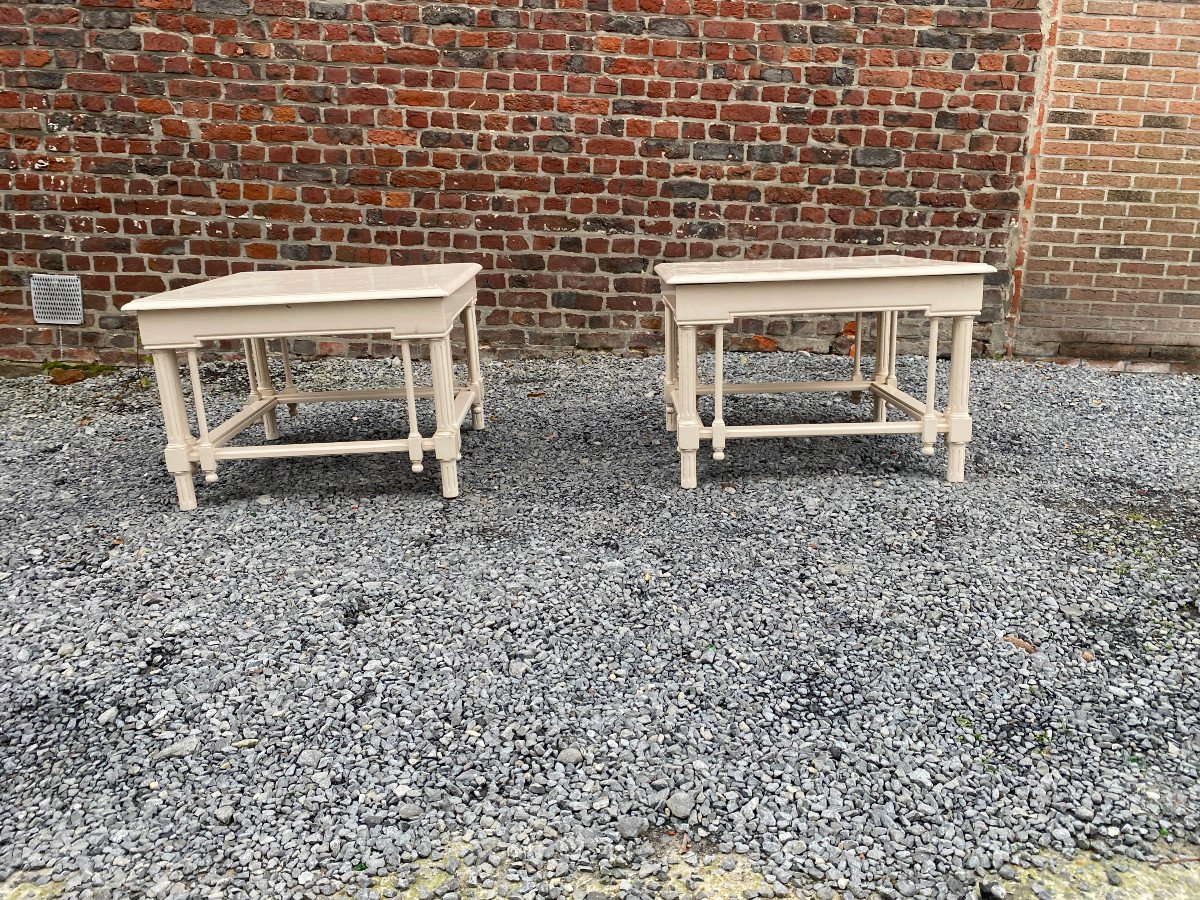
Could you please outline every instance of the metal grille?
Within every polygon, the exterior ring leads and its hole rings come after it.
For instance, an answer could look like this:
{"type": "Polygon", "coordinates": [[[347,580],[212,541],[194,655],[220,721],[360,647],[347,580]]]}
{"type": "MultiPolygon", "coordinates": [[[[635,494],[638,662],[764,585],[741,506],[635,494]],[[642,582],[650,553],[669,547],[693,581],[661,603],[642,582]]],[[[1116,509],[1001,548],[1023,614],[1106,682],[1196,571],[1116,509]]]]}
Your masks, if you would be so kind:
{"type": "Polygon", "coordinates": [[[31,278],[31,289],[34,317],[35,321],[40,324],[63,325],[77,325],[83,322],[81,283],[79,276],[67,275],[33,274],[31,278]]]}

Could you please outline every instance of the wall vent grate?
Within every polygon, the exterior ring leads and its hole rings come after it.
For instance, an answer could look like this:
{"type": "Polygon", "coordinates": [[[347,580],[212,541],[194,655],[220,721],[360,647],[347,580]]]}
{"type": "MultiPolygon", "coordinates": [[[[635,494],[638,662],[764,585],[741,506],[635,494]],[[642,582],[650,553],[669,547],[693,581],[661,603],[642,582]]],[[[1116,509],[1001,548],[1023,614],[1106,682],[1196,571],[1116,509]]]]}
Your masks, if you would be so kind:
{"type": "Polygon", "coordinates": [[[83,323],[81,284],[80,276],[74,275],[33,274],[30,280],[34,318],[36,323],[52,325],[78,325],[83,323]]]}

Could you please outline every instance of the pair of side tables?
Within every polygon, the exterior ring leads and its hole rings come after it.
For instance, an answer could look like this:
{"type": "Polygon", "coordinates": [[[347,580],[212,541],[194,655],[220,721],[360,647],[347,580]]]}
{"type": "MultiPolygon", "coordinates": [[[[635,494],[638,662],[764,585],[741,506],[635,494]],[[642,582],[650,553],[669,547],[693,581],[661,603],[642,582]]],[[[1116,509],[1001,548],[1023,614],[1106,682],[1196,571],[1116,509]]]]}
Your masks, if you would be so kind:
{"type": "MultiPolygon", "coordinates": [[[[137,314],[144,346],[152,352],[167,437],[165,465],[174,478],[181,510],[198,506],[193,477],[198,472],[215,482],[221,460],[392,452],[407,453],[414,472],[422,471],[425,453],[432,453],[440,465],[443,497],[457,497],[462,425],[469,411],[474,430],[485,427],[484,397],[475,312],[477,263],[245,272],[138,299],[124,308],[137,314]],[[289,338],[385,332],[401,345],[404,389],[301,391],[294,384],[288,350],[289,338]],[[277,409],[284,404],[293,415],[301,403],[405,399],[409,434],[389,440],[234,445],[233,438],[260,422],[267,441],[279,439],[277,409]],[[207,420],[197,354],[205,341],[242,340],[250,388],[246,404],[226,422],[214,425],[207,420]],[[413,342],[428,342],[433,387],[416,387],[411,364],[413,342]],[[451,333],[457,321],[463,324],[466,381],[455,382],[451,333]],[[432,398],[437,429],[427,437],[417,427],[417,398],[432,398]],[[193,434],[180,375],[179,350],[186,354],[196,426],[193,434]],[[271,378],[268,340],[279,339],[282,385],[271,378]]],[[[657,265],[664,305],[666,427],[677,434],[682,488],[697,487],[697,455],[702,440],[710,441],[714,459],[722,459],[730,439],[840,435],[912,434],[919,437],[922,452],[931,456],[939,434],[948,442],[947,481],[962,481],[971,428],[968,401],[972,322],[981,309],[984,275],[995,271],[990,265],[929,260],[893,255],[845,258],[671,263],[657,265]],[[850,381],[725,384],[723,366],[723,330],[741,317],[853,314],[855,322],[853,373],[850,381]],[[873,398],[873,420],[840,423],[727,425],[723,419],[726,394],[838,391],[873,398]],[[924,314],[930,324],[925,398],[907,393],[896,384],[897,324],[900,312],[924,314]],[[938,409],[936,387],[939,320],[950,319],[950,384],[944,409],[938,409]],[[700,384],[697,377],[697,335],[703,329],[713,329],[715,359],[713,384],[700,384]],[[874,316],[874,366],[869,379],[862,374],[863,326],[874,316]],[[706,426],[699,416],[697,398],[713,395],[713,419],[706,426]],[[887,417],[891,408],[905,415],[894,421],[887,417]]]]}

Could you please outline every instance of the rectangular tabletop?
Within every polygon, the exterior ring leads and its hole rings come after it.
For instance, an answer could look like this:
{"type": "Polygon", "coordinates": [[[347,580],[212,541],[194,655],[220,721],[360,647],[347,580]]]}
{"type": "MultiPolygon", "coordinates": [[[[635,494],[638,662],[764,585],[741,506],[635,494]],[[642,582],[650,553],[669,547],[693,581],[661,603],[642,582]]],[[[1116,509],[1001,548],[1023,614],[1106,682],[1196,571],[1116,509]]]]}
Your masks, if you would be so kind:
{"type": "Polygon", "coordinates": [[[890,310],[916,311],[935,316],[978,315],[982,305],[983,276],[996,271],[991,265],[926,259],[894,255],[788,260],[740,260],[664,263],[654,268],[662,283],[664,298],[679,324],[729,324],[738,316],[779,315],[890,310]]]}
{"type": "Polygon", "coordinates": [[[435,265],[346,267],[338,268],[243,272],[137,299],[122,308],[137,314],[145,347],[197,347],[202,341],[242,338],[369,333],[388,333],[395,339],[431,337],[447,333],[462,310],[475,299],[475,275],[483,268],[474,262],[435,265]]]}

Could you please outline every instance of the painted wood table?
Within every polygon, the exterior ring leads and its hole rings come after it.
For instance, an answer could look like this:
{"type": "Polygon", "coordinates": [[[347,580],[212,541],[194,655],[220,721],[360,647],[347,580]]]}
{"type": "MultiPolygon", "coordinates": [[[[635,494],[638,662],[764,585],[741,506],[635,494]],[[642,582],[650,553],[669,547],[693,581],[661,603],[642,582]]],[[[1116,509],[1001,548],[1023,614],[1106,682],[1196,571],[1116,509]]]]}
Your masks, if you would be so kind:
{"type": "Polygon", "coordinates": [[[461,449],[460,428],[468,409],[475,429],[484,428],[483,389],[475,315],[477,263],[320,269],[240,273],[138,299],[123,308],[136,313],[144,346],[152,352],[167,436],[165,466],[174,477],[180,509],[197,508],[193,474],[203,470],[208,481],[216,481],[221,460],[374,453],[407,452],[413,471],[422,472],[424,454],[431,451],[440,463],[442,494],[450,498],[459,494],[457,467],[461,449]],[[384,332],[401,343],[404,388],[300,392],[294,382],[287,340],[300,336],[333,336],[384,332]],[[408,435],[387,440],[231,445],[233,438],[260,421],[267,441],[278,440],[277,407],[283,404],[295,415],[299,403],[400,399],[407,400],[408,435]],[[249,384],[248,403],[224,423],[212,427],[206,418],[197,353],[205,341],[243,341],[249,384]],[[414,385],[410,344],[427,341],[432,371],[431,389],[414,385]],[[467,383],[455,384],[450,334],[457,320],[464,324],[467,383]],[[427,438],[418,430],[416,398],[432,397],[437,430],[427,438]],[[179,368],[178,351],[186,353],[198,434],[192,434],[179,368]],[[269,340],[279,339],[283,383],[277,387],[269,372],[269,340]]]}
{"type": "Polygon", "coordinates": [[[697,485],[697,454],[702,438],[711,441],[714,459],[723,460],[728,440],[751,438],[889,434],[918,434],[923,454],[932,455],[938,435],[944,435],[948,446],[947,480],[954,483],[964,478],[965,449],[972,436],[968,402],[972,323],[981,310],[984,275],[996,271],[991,265],[884,256],[795,260],[750,260],[659,264],[654,268],[661,281],[665,310],[663,322],[666,351],[665,399],[667,428],[677,432],[682,487],[693,488],[697,485]],[[850,381],[752,384],[725,384],[723,366],[724,328],[742,317],[790,317],[818,314],[853,314],[855,322],[853,373],[850,381]],[[726,425],[724,418],[725,394],[847,391],[855,401],[866,393],[874,399],[873,421],[805,424],[726,425]],[[923,314],[929,322],[929,345],[924,399],[913,396],[898,387],[896,369],[898,316],[901,312],[923,314]],[[937,407],[936,382],[938,322],[942,317],[951,321],[949,394],[944,410],[937,407]],[[715,356],[713,385],[697,383],[697,330],[713,328],[715,356]],[[862,374],[863,319],[873,315],[875,322],[874,367],[869,379],[862,374]],[[697,397],[713,394],[713,420],[706,426],[698,415],[697,397]],[[900,421],[888,421],[889,408],[905,415],[900,421]]]}

